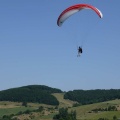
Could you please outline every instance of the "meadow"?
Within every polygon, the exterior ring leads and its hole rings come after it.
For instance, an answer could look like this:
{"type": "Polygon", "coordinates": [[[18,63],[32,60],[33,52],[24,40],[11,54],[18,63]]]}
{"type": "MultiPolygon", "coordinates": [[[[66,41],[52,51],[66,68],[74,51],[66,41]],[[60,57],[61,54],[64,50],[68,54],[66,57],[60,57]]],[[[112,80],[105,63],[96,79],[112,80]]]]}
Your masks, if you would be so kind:
{"type": "Polygon", "coordinates": [[[28,119],[37,120],[52,120],[53,116],[58,113],[58,109],[63,107],[67,107],[70,113],[71,110],[75,110],[77,114],[77,120],[98,120],[100,118],[106,118],[112,120],[114,115],[115,116],[118,118],[120,118],[120,100],[117,100],[119,99],[103,102],[93,104],[77,106],[78,107],[73,107],[74,104],[78,102],[63,99],[63,97],[64,93],[54,93],[56,94],[52,94],[59,100],[60,103],[59,106],[55,106],[42,104],[36,103],[27,103],[27,107],[23,106],[22,107],[22,103],[15,102],[1,101],[0,104],[0,118],[1,118],[5,115],[9,115],[14,114],[14,117],[19,118],[19,120],[23,120],[25,119],[30,120],[28,119]],[[116,106],[117,110],[118,111],[99,111],[95,112],[92,110],[96,109],[100,109],[98,108],[104,109],[109,107],[110,106],[116,106]],[[41,105],[44,109],[42,112],[37,112],[33,110],[37,110],[41,105]],[[30,111],[26,114],[24,112],[26,111],[30,111]],[[21,112],[22,114],[17,114],[21,112]]]}

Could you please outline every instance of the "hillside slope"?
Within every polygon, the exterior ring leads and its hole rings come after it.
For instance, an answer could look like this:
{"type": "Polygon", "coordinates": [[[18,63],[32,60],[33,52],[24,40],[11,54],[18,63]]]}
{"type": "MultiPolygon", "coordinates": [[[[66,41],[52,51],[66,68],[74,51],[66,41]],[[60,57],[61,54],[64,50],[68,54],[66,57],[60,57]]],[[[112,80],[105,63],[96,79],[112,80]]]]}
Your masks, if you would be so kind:
{"type": "Polygon", "coordinates": [[[75,101],[64,99],[64,94],[66,93],[54,93],[53,95],[56,97],[59,102],[59,107],[72,107],[73,105],[73,104],[77,103],[75,101]]]}
{"type": "Polygon", "coordinates": [[[96,103],[87,105],[83,105],[78,107],[74,107],[70,109],[69,110],[69,111],[74,110],[76,110],[77,114],[77,120],[85,120],[83,119],[88,120],[98,120],[100,118],[107,118],[109,120],[113,120],[113,116],[117,116],[115,117],[120,118],[120,100],[117,99],[117,100],[108,101],[104,102],[96,103]],[[117,110],[118,111],[114,110],[104,111],[105,110],[101,111],[95,111],[95,112],[92,110],[97,109],[101,109],[99,108],[104,109],[109,107],[110,106],[116,106],[117,110]]]}
{"type": "MultiPolygon", "coordinates": [[[[53,115],[57,113],[56,109],[52,109],[56,107],[54,106],[44,105],[36,103],[28,103],[28,107],[21,106],[21,103],[12,102],[8,102],[2,101],[4,102],[0,102],[0,118],[1,118],[5,115],[9,115],[14,114],[17,118],[21,118],[19,119],[22,120],[29,118],[30,120],[30,116],[33,115],[34,115],[34,119],[32,120],[52,120],[53,116],[53,115]],[[44,108],[44,114],[36,112],[32,112],[32,115],[31,113],[27,114],[23,114],[19,115],[16,116],[16,114],[22,111],[22,112],[28,110],[35,110],[39,108],[39,106],[43,106],[44,108]]],[[[92,104],[86,105],[82,105],[78,107],[68,107],[69,113],[72,110],[76,110],[77,114],[77,120],[98,120],[100,118],[107,118],[107,120],[113,120],[113,116],[117,116],[115,117],[120,118],[120,100],[113,100],[111,101],[103,102],[92,104]],[[93,112],[91,111],[97,108],[105,108],[110,106],[115,106],[117,107],[117,111],[103,111],[93,112]]],[[[70,103],[62,98],[61,97],[62,104],[63,106],[63,102],[65,106],[71,105],[72,100],[70,103]],[[67,104],[67,105],[65,104],[66,102],[67,104]]],[[[55,94],[58,96],[57,98],[64,96],[60,93],[55,94]]]]}
{"type": "Polygon", "coordinates": [[[0,91],[0,101],[6,101],[21,102],[25,102],[23,101],[30,102],[35,102],[47,104],[52,105],[58,105],[59,103],[57,99],[52,95],[50,94],[55,93],[61,93],[62,91],[58,89],[49,87],[48,86],[38,85],[28,85],[30,86],[25,86],[17,88],[7,89],[9,90],[0,91]]]}
{"type": "Polygon", "coordinates": [[[91,104],[101,102],[107,101],[111,100],[120,99],[120,89],[111,89],[107,90],[103,89],[98,89],[94,90],[76,90],[70,91],[66,93],[65,92],[64,98],[67,99],[74,101],[76,101],[83,105],[87,104],[91,104]]]}

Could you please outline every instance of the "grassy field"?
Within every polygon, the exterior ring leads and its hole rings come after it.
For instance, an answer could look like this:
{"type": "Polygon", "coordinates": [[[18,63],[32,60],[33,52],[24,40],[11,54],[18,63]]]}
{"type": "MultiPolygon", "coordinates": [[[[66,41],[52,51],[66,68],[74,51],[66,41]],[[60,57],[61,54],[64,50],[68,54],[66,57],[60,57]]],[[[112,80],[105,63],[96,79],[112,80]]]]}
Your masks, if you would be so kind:
{"type": "Polygon", "coordinates": [[[88,119],[96,120],[100,118],[107,118],[111,120],[112,120],[113,116],[116,115],[118,119],[119,117],[120,119],[120,113],[119,108],[120,104],[120,100],[112,100],[114,101],[110,101],[98,103],[87,105],[82,105],[84,106],[75,107],[68,110],[76,110],[77,114],[77,119],[80,120],[90,120],[88,119]],[[114,105],[117,107],[118,111],[100,111],[96,113],[94,112],[90,112],[94,109],[99,108],[105,108],[109,106],[113,106],[114,105]]]}
{"type": "Polygon", "coordinates": [[[70,100],[67,100],[63,98],[64,94],[65,93],[54,93],[53,95],[56,97],[60,104],[59,106],[60,108],[63,107],[72,107],[74,103],[77,103],[70,100]]]}
{"type": "Polygon", "coordinates": [[[54,116],[51,114],[55,113],[54,109],[53,109],[55,106],[48,105],[35,103],[29,103],[28,102],[27,107],[22,106],[22,103],[12,102],[11,102],[4,101],[0,102],[0,118],[1,118],[5,115],[9,115],[13,114],[15,115],[20,112],[24,112],[28,110],[31,111],[38,109],[41,105],[42,106],[44,107],[44,113],[34,112],[29,113],[31,114],[26,114],[18,115],[17,117],[21,120],[27,119],[31,119],[31,116],[33,120],[39,120],[41,117],[41,120],[42,120],[42,116],[44,119],[45,120],[45,119],[49,120],[50,117],[50,119],[54,116]]]}
{"type": "MultiPolygon", "coordinates": [[[[74,110],[76,110],[77,114],[77,120],[98,120],[100,118],[109,118],[107,119],[112,120],[114,115],[118,118],[120,118],[120,100],[115,100],[104,102],[87,105],[84,105],[76,107],[72,107],[75,102],[68,100],[63,99],[63,93],[54,93],[56,94],[52,94],[59,100],[60,103],[59,108],[64,107],[68,107],[68,109],[69,111],[74,110]],[[109,106],[115,106],[117,107],[117,111],[102,111],[94,112],[91,110],[98,108],[105,108],[109,106]]],[[[53,116],[57,113],[58,113],[58,110],[54,110],[55,106],[48,105],[35,103],[28,103],[28,107],[26,107],[22,106],[22,103],[13,102],[9,102],[5,101],[4,102],[0,102],[0,118],[1,118],[5,115],[16,114],[20,112],[20,111],[23,112],[27,110],[31,110],[32,111],[37,109],[41,106],[45,107],[44,108],[44,111],[40,113],[41,112],[32,112],[28,114],[23,114],[16,116],[21,120],[27,119],[30,120],[32,117],[32,120],[52,120],[53,116]]]]}

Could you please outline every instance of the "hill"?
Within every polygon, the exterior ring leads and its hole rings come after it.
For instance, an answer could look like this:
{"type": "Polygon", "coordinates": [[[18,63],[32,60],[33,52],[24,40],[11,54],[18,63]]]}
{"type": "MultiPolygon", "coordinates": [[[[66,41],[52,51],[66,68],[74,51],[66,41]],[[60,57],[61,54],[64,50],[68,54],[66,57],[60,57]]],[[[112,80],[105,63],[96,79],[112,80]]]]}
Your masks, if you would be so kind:
{"type": "Polygon", "coordinates": [[[92,104],[95,103],[107,101],[109,100],[120,99],[120,89],[111,89],[107,90],[103,89],[89,90],[76,90],[70,91],[63,93],[60,89],[54,88],[49,87],[44,85],[30,85],[21,87],[15,88],[13,88],[1,91],[0,92],[0,101],[4,101],[21,102],[31,102],[36,103],[34,102],[41,103],[52,105],[59,105],[66,106],[66,105],[70,107],[74,104],[72,103],[76,103],[77,106],[80,105],[92,104]],[[60,93],[62,94],[57,94],[60,93]],[[73,102],[74,101],[76,102],[73,102]]]}
{"type": "Polygon", "coordinates": [[[113,89],[107,90],[101,89],[98,89],[94,90],[76,90],[70,91],[66,93],[65,92],[64,99],[68,99],[73,101],[77,101],[79,104],[83,105],[87,104],[91,104],[101,102],[107,101],[111,100],[120,99],[120,89],[113,89]]]}
{"type": "Polygon", "coordinates": [[[26,86],[15,88],[10,89],[6,90],[0,91],[0,101],[6,101],[21,102],[34,102],[47,104],[52,105],[58,105],[59,103],[57,99],[55,99],[57,98],[53,96],[52,93],[61,93],[62,91],[58,89],[49,87],[48,86],[40,85],[28,85],[30,86],[26,86]]]}
{"type": "MultiPolygon", "coordinates": [[[[60,104],[59,105],[60,109],[62,107],[68,107],[69,112],[72,111],[74,111],[75,110],[77,114],[77,120],[115,120],[115,119],[112,118],[115,116],[118,118],[116,120],[118,120],[120,117],[120,101],[119,99],[113,100],[102,102],[90,104],[77,106],[78,107],[73,107],[75,103],[78,103],[76,102],[71,100],[65,99],[64,98],[64,94],[67,94],[65,93],[56,93],[55,92],[54,97],[55,95],[58,100],[60,104]]],[[[52,118],[50,119],[52,120],[52,118]]]]}
{"type": "MultiPolygon", "coordinates": [[[[120,100],[116,99],[118,100],[113,100],[109,101],[96,103],[87,105],[82,105],[78,107],[74,107],[70,109],[69,110],[69,111],[74,110],[76,110],[77,114],[77,120],[100,120],[98,119],[103,120],[114,120],[113,117],[116,116],[118,118],[120,118],[120,100]],[[109,110],[105,110],[105,109],[110,107],[110,106],[114,107],[112,106],[116,107],[116,110],[111,110],[113,109],[109,110]]],[[[119,119],[114,119],[117,120],[119,119]]]]}
{"type": "MultiPolygon", "coordinates": [[[[69,105],[72,106],[73,102],[74,101],[64,100],[63,96],[65,95],[62,93],[55,93],[55,95],[59,101],[60,102],[62,102],[63,103],[59,105],[59,109],[60,108],[64,106],[60,106],[64,104],[66,107],[68,106],[69,113],[72,109],[73,111],[75,110],[77,114],[77,120],[111,120],[116,120],[112,118],[115,116],[119,119],[120,117],[120,100],[115,100],[103,102],[86,105],[83,105],[76,107],[69,107],[69,105]],[[107,110],[109,111],[101,110],[107,108],[110,106],[116,106],[117,110],[107,110]],[[98,111],[93,111],[96,110],[98,111]],[[104,118],[106,119],[101,119],[104,118]]],[[[58,113],[58,111],[55,107],[55,106],[48,105],[36,103],[28,103],[28,106],[26,107],[22,106],[20,102],[8,102],[4,101],[0,102],[0,120],[7,120],[2,118],[11,117],[9,116],[13,115],[12,119],[13,118],[15,117],[20,120],[26,120],[24,119],[31,120],[52,120],[53,116],[58,113]],[[42,112],[38,111],[35,111],[41,106],[43,107],[43,111],[42,112]]]]}

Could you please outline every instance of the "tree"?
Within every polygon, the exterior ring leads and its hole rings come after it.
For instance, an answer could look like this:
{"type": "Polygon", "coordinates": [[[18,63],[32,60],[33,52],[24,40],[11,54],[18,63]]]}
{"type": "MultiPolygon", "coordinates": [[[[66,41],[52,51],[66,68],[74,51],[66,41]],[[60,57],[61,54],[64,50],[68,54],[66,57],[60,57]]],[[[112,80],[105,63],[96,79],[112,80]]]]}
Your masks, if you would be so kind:
{"type": "Polygon", "coordinates": [[[23,103],[22,101],[22,106],[23,106],[27,107],[27,102],[25,100],[23,103]]]}
{"type": "Polygon", "coordinates": [[[53,118],[53,120],[77,120],[76,117],[76,111],[72,111],[69,113],[68,114],[68,109],[66,108],[60,108],[59,110],[59,114],[55,115],[53,118]]]}
{"type": "Polygon", "coordinates": [[[115,114],[113,117],[113,120],[117,120],[117,118],[115,114]]]}
{"type": "Polygon", "coordinates": [[[38,109],[39,112],[42,112],[44,110],[43,106],[40,106],[38,109]]]}

